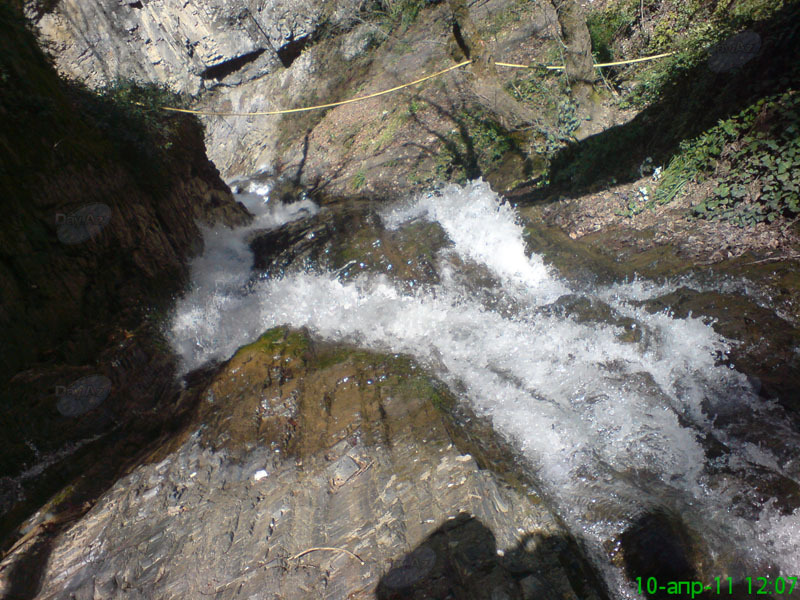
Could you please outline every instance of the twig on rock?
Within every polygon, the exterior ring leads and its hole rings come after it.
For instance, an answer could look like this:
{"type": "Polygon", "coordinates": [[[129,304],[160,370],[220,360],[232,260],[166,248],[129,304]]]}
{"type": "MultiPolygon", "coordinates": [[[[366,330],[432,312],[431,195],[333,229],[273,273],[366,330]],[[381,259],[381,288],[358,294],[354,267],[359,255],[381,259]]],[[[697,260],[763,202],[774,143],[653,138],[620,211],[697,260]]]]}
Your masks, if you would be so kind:
{"type": "Polygon", "coordinates": [[[314,547],[305,550],[290,557],[289,556],[289,560],[295,560],[300,558],[305,555],[315,551],[330,551],[341,552],[347,554],[352,557],[358,560],[362,565],[366,564],[364,560],[354,553],[348,550],[343,548],[333,547],[314,547]]]}

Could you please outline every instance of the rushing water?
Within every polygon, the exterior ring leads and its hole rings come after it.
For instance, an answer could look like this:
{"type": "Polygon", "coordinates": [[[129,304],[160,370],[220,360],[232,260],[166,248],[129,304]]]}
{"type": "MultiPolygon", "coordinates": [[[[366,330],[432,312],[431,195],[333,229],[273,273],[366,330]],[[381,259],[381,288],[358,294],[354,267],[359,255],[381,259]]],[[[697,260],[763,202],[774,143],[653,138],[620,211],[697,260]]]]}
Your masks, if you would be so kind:
{"type": "Polygon", "coordinates": [[[747,378],[723,362],[731,345],[700,318],[677,319],[665,312],[650,314],[641,304],[676,287],[639,280],[593,289],[563,280],[535,254],[528,256],[517,214],[480,181],[462,187],[454,186],[384,211],[384,227],[398,230],[419,219],[438,223],[453,243],[437,255],[438,284],[408,288],[385,275],[365,274],[344,278],[337,273],[299,272],[279,278],[252,279],[252,257],[245,241],[250,230],[268,228],[318,211],[309,200],[285,206],[268,202],[268,190],[252,188],[239,196],[258,217],[253,225],[233,232],[223,229],[206,231],[206,253],[193,263],[194,290],[178,303],[169,335],[187,371],[211,360],[224,359],[268,328],[279,325],[306,327],[321,338],[349,342],[378,350],[411,354],[434,371],[522,450],[544,496],[586,546],[618,597],[636,597],[632,586],[608,560],[608,540],[615,540],[637,517],[664,506],[680,515],[703,539],[721,577],[756,576],[769,566],[790,577],[800,572],[800,514],[783,514],[772,500],[755,499],[752,480],[765,475],[796,481],[800,470],[794,458],[799,441],[778,406],[758,399],[747,378]],[[578,319],[565,308],[564,299],[582,298],[607,307],[614,320],[578,319]],[[489,293],[503,302],[490,304],[464,272],[470,265],[490,274],[497,284],[489,293]],[[712,438],[726,450],[711,453],[706,445],[712,438]]]}

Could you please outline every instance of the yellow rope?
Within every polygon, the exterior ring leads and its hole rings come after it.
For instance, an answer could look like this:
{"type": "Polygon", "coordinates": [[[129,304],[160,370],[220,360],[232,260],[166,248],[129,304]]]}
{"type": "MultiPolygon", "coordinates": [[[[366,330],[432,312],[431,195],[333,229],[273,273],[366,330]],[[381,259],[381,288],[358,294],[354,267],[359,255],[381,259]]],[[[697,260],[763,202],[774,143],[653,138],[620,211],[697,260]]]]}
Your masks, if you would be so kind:
{"type": "MultiPolygon", "coordinates": [[[[269,111],[247,112],[216,112],[164,106],[160,108],[166,111],[208,116],[262,116],[286,114],[336,107],[377,97],[397,91],[421,83],[470,64],[471,60],[467,60],[432,74],[398,86],[371,94],[341,101],[307,107],[269,111]]],[[[667,53],[635,59],[610,63],[595,64],[597,68],[642,62],[662,58],[676,53],[674,52],[667,53]]],[[[497,66],[513,68],[534,68],[538,65],[526,65],[510,63],[496,62],[497,66]]],[[[565,66],[544,66],[549,70],[563,70],[565,66]]]]}
{"type": "MultiPolygon", "coordinates": [[[[599,63],[594,65],[595,68],[608,67],[643,62],[653,60],[670,56],[676,53],[675,51],[635,59],[606,63],[599,63]]],[[[513,68],[534,68],[539,65],[531,64],[533,65],[516,64],[512,63],[496,62],[497,66],[513,68]]],[[[545,69],[552,70],[563,70],[565,66],[548,66],[544,66],[545,69]]]]}
{"type": "Polygon", "coordinates": [[[186,113],[213,116],[258,116],[283,114],[301,112],[325,108],[335,107],[346,104],[365,100],[394,92],[407,87],[412,86],[436,77],[448,72],[470,64],[471,61],[467,60],[455,65],[411,82],[378,92],[364,96],[357,97],[342,101],[308,107],[271,111],[249,112],[210,112],[188,109],[182,109],[171,107],[160,107],[164,110],[186,113]]]}

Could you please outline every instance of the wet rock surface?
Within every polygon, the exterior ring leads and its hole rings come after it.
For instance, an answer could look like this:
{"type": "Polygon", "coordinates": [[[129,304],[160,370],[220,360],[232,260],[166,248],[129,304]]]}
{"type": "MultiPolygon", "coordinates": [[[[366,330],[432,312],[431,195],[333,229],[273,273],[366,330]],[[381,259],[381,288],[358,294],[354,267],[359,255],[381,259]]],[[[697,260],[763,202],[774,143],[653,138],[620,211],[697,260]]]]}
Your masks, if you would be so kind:
{"type": "MultiPolygon", "coordinates": [[[[680,245],[655,240],[644,234],[629,240],[626,232],[610,228],[576,240],[566,232],[540,221],[540,207],[528,207],[520,210],[527,220],[526,234],[530,250],[542,254],[568,278],[586,284],[608,284],[633,278],[683,282],[677,289],[645,303],[649,313],[668,312],[678,318],[704,317],[718,333],[735,342],[730,355],[719,358],[750,376],[765,400],[779,399],[795,422],[800,394],[800,357],[796,351],[800,337],[798,323],[800,288],[795,261],[774,261],[759,254],[746,254],[712,264],[693,260],[680,245]]],[[[628,324],[609,313],[595,301],[592,306],[581,306],[585,301],[574,303],[565,297],[551,309],[573,314],[576,318],[610,322],[627,328],[628,324]]]]}
{"type": "MultiPolygon", "coordinates": [[[[0,456],[0,477],[23,478],[26,492],[4,498],[2,504],[22,510],[21,505],[53,492],[93,461],[87,454],[107,444],[124,447],[112,434],[125,438],[132,431],[145,432],[171,412],[155,408],[168,406],[175,393],[175,362],[157,330],[168,296],[180,290],[188,275],[188,257],[203,248],[198,222],[242,224],[250,217],[233,199],[203,154],[199,128],[187,122],[183,150],[196,158],[177,171],[167,193],[152,196],[137,186],[129,171],[115,164],[103,169],[54,173],[54,179],[39,188],[23,217],[43,227],[44,240],[7,232],[7,254],[0,259],[5,289],[0,320],[6,335],[0,351],[0,415],[6,442],[0,456]],[[81,244],[64,244],[57,239],[54,215],[67,214],[78,200],[102,199],[111,212],[110,225],[81,244]]],[[[9,520],[0,530],[3,538],[17,516],[5,515],[9,520]]],[[[131,450],[124,450],[121,460],[130,458],[131,450]]]]}
{"type": "Polygon", "coordinates": [[[800,330],[789,321],[783,319],[772,310],[743,295],[707,290],[699,291],[682,286],[674,292],[647,302],[647,309],[652,312],[669,310],[678,317],[684,318],[690,314],[704,315],[711,319],[713,328],[726,337],[741,342],[732,351],[730,360],[738,369],[756,378],[760,394],[766,399],[778,398],[797,419],[800,394],[800,361],[796,349],[800,341],[800,330]]]}
{"type": "Polygon", "coordinates": [[[42,578],[36,598],[156,598],[179,597],[252,598],[452,598],[600,598],[604,595],[574,543],[540,501],[479,466],[451,435],[447,409],[453,401],[443,387],[407,358],[362,352],[342,346],[315,343],[301,332],[275,329],[239,351],[200,392],[197,410],[186,430],[154,452],[148,461],[117,482],[84,517],[45,544],[46,532],[23,543],[0,566],[1,591],[11,595],[27,580],[42,578]],[[39,567],[23,574],[26,559],[39,567]]]}
{"type": "Polygon", "coordinates": [[[439,278],[433,265],[435,253],[450,243],[441,227],[435,223],[419,222],[399,230],[389,230],[384,227],[375,202],[363,199],[335,201],[325,205],[317,215],[295,221],[274,230],[252,232],[250,247],[254,255],[253,267],[256,272],[269,277],[281,276],[289,271],[315,270],[337,272],[342,280],[350,279],[363,272],[382,273],[405,283],[410,287],[435,283],[439,278]]]}

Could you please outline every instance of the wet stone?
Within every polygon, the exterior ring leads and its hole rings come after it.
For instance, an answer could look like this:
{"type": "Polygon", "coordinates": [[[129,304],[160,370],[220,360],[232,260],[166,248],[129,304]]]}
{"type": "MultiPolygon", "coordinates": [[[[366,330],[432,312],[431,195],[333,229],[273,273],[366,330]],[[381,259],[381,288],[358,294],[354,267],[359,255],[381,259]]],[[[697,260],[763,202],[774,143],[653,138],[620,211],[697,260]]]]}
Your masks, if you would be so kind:
{"type": "Polygon", "coordinates": [[[254,255],[253,269],[261,276],[280,276],[286,273],[311,270],[336,272],[341,280],[351,279],[365,272],[382,273],[411,287],[438,282],[438,276],[434,264],[436,251],[448,244],[448,240],[440,226],[434,223],[415,223],[396,231],[384,229],[380,215],[365,201],[352,200],[335,202],[325,206],[315,215],[289,223],[273,230],[253,232],[248,243],[254,255]]]}

